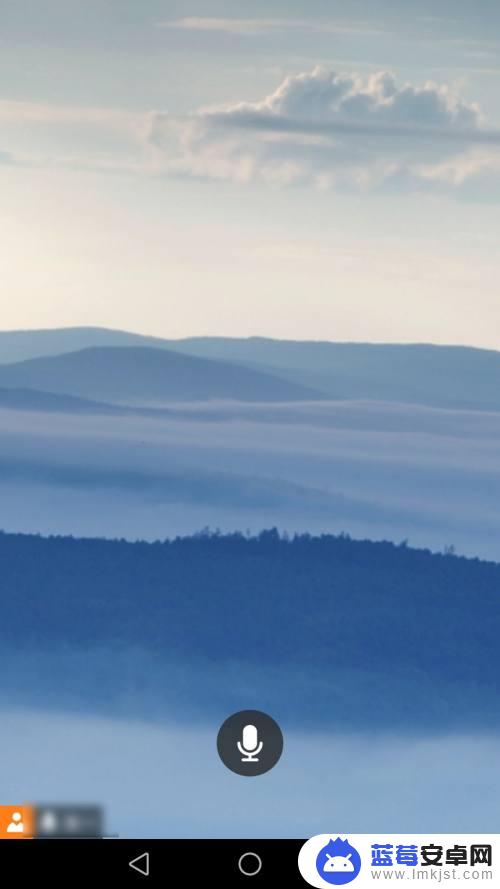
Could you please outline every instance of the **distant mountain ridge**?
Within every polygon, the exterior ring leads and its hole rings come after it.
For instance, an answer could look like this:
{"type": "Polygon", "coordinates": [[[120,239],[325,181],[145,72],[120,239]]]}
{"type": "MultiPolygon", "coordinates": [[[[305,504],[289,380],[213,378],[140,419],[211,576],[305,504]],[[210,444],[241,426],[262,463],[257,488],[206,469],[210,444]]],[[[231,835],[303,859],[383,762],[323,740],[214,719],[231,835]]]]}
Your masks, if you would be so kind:
{"type": "Polygon", "coordinates": [[[263,402],[305,401],[324,398],[321,393],[261,371],[220,361],[195,357],[163,349],[132,346],[126,347],[109,346],[90,348],[49,357],[33,359],[0,367],[0,387],[35,390],[97,401],[101,400],[121,404],[159,404],[178,401],[231,400],[263,402]]]}
{"type": "Polygon", "coordinates": [[[168,341],[160,338],[150,337],[118,330],[96,327],[73,327],[63,328],[31,330],[0,331],[0,365],[14,363],[35,358],[47,357],[81,350],[94,347],[111,346],[147,346],[159,348],[168,348],[168,341]]]}
{"type": "Polygon", "coordinates": [[[36,412],[49,412],[85,414],[106,414],[120,409],[115,406],[66,395],[59,395],[47,392],[30,389],[16,389],[0,388],[0,409],[36,412]]]}
{"type": "Polygon", "coordinates": [[[291,381],[298,381],[319,390],[331,399],[391,401],[425,404],[429,406],[482,410],[500,410],[500,352],[469,347],[422,344],[385,344],[273,340],[257,337],[248,339],[196,338],[184,340],[169,346],[189,354],[243,362],[248,366],[259,367],[291,381]]]}
{"type": "MultiPolygon", "coordinates": [[[[91,348],[115,347],[128,348],[150,348],[211,361],[221,362],[265,374],[310,392],[305,398],[325,398],[337,400],[368,400],[410,403],[449,408],[495,411],[500,410],[500,352],[463,346],[441,346],[421,344],[383,344],[277,340],[261,337],[238,338],[204,337],[171,340],[100,328],[69,328],[49,331],[0,332],[0,386],[5,385],[2,381],[2,365],[40,357],[49,357],[91,348]]],[[[232,397],[240,398],[235,378],[232,397]]],[[[85,397],[97,398],[94,392],[86,392],[85,397]]],[[[19,382],[21,386],[31,386],[31,382],[19,382]]],[[[249,400],[243,390],[242,399],[249,400]]],[[[274,396],[265,400],[277,400],[274,396]]]]}

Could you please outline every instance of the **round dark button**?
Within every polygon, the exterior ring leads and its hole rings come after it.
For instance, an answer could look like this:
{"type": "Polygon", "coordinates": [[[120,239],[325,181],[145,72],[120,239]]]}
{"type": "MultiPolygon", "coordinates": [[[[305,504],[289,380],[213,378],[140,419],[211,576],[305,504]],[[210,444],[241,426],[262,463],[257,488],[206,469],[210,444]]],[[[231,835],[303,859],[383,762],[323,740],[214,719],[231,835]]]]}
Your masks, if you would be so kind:
{"type": "Polygon", "coordinates": [[[239,775],[254,776],[266,773],[276,765],[282,755],[284,742],[280,726],[268,715],[256,710],[247,710],[231,715],[223,724],[219,731],[217,739],[217,747],[220,758],[226,767],[239,775]]]}

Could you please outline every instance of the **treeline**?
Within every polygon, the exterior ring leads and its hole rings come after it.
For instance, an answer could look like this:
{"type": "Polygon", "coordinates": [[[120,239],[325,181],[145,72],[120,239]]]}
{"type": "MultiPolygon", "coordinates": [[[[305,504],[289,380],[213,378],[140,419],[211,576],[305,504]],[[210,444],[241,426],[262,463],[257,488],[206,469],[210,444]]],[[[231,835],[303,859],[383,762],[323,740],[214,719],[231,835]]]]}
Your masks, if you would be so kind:
{"type": "Polygon", "coordinates": [[[350,540],[347,536],[296,536],[289,539],[270,529],[255,537],[206,533],[165,542],[145,543],[0,534],[0,643],[3,649],[87,651],[106,645],[110,651],[137,647],[162,659],[192,664],[200,660],[213,665],[244,663],[302,676],[306,688],[309,676],[320,677],[325,694],[343,697],[336,683],[349,683],[349,707],[368,706],[364,676],[371,676],[370,696],[379,694],[384,711],[383,696],[400,696],[394,704],[402,716],[423,709],[426,688],[437,713],[441,696],[450,695],[443,708],[452,711],[467,706],[471,715],[496,723],[500,668],[500,565],[419,550],[403,545],[350,540]]]}

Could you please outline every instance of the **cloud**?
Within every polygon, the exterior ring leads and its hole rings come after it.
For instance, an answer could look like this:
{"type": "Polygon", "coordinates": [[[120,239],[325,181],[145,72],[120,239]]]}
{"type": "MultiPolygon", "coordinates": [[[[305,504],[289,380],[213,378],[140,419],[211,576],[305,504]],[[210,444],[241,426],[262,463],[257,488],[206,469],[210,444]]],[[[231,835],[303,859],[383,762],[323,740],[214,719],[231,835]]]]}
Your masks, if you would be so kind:
{"type": "Polygon", "coordinates": [[[0,154],[0,163],[8,163],[20,166],[64,167],[103,170],[137,170],[142,160],[148,129],[147,115],[132,111],[101,107],[87,107],[30,102],[0,100],[0,124],[2,128],[2,150],[0,154]]]}
{"type": "Polygon", "coordinates": [[[368,34],[372,35],[382,33],[377,29],[361,26],[348,26],[332,22],[313,21],[304,19],[248,18],[184,17],[179,19],[171,20],[158,23],[158,27],[168,29],[185,31],[221,33],[244,36],[252,36],[288,32],[347,35],[352,34],[368,34]]]}
{"type": "Polygon", "coordinates": [[[428,82],[421,85],[399,84],[390,72],[382,71],[363,78],[355,74],[341,74],[319,65],[311,71],[287,77],[274,92],[256,102],[244,102],[202,109],[186,119],[174,119],[162,112],[152,115],[150,141],[157,151],[159,167],[176,174],[231,180],[243,183],[258,181],[274,184],[312,184],[322,188],[375,189],[388,185],[414,189],[457,188],[478,174],[498,175],[500,131],[486,126],[478,106],[457,94],[448,86],[428,82]]]}
{"type": "Polygon", "coordinates": [[[460,194],[470,200],[500,201],[500,130],[487,125],[479,107],[445,85],[428,82],[421,85],[399,84],[390,72],[382,71],[363,77],[356,74],[335,72],[321,65],[312,70],[286,77],[273,92],[261,99],[202,108],[187,116],[177,117],[161,111],[143,112],[115,109],[0,101],[0,120],[3,130],[0,164],[96,170],[106,173],[119,171],[139,175],[164,175],[279,186],[307,185],[323,189],[402,192],[417,191],[460,194]]]}

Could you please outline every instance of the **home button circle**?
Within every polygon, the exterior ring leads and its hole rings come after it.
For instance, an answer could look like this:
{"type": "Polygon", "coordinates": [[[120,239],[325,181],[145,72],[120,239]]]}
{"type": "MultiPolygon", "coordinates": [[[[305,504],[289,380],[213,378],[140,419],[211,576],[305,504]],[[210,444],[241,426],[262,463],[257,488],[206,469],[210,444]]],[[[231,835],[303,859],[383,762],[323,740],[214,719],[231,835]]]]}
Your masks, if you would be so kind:
{"type": "Polygon", "coordinates": [[[246,876],[254,876],[260,873],[262,866],[262,859],[255,853],[251,852],[247,852],[240,857],[238,863],[238,867],[241,873],[246,876]]]}

